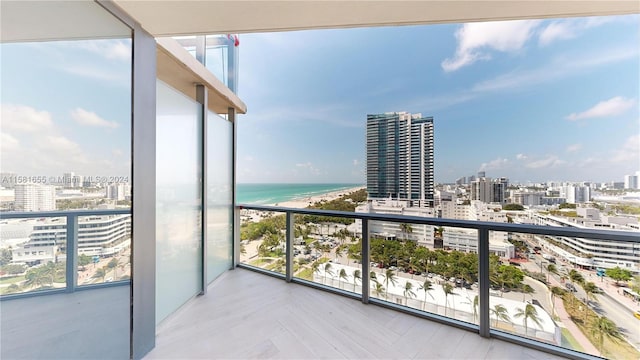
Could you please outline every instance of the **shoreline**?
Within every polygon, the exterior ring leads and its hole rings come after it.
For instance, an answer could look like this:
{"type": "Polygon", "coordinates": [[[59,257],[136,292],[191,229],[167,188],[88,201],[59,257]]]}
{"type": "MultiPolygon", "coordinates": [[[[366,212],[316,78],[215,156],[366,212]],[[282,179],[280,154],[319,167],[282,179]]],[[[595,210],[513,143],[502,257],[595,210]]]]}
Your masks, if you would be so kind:
{"type": "MultiPolygon", "coordinates": [[[[341,190],[332,191],[325,193],[315,195],[291,200],[279,203],[265,204],[267,206],[274,206],[303,209],[314,203],[324,200],[329,201],[335,200],[343,195],[351,193],[363,189],[367,189],[365,185],[341,190]]],[[[244,210],[249,212],[244,215],[244,216],[248,217],[251,222],[258,222],[268,215],[266,211],[250,210],[244,210]]]]}
{"type": "Polygon", "coordinates": [[[330,201],[337,199],[342,196],[362,189],[366,189],[366,186],[359,186],[356,187],[319,194],[301,198],[293,199],[288,201],[270,204],[267,205],[274,206],[286,207],[295,208],[305,208],[315,203],[323,200],[330,201]]]}

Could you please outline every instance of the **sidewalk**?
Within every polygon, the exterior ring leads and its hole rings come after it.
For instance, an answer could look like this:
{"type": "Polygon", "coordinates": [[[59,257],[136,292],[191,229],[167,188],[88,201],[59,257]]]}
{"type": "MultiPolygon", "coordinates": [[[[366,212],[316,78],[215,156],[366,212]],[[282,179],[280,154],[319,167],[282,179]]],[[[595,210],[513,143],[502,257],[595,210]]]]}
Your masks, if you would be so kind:
{"type": "Polygon", "coordinates": [[[640,309],[640,305],[632,299],[622,294],[622,288],[615,285],[615,281],[605,278],[603,282],[599,281],[593,281],[596,285],[603,289],[604,293],[608,296],[614,300],[627,308],[632,313],[640,309]]]}

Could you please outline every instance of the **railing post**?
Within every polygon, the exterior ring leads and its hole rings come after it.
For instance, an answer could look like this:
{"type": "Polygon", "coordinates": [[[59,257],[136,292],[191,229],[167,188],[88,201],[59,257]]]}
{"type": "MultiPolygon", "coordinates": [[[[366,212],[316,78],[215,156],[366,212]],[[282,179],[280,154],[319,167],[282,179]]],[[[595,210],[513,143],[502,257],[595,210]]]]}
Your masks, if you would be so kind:
{"type": "Polygon", "coordinates": [[[361,256],[362,274],[361,278],[362,288],[362,301],[365,305],[369,303],[370,273],[370,255],[369,232],[369,220],[362,218],[362,243],[361,256]]]}
{"type": "Polygon", "coordinates": [[[66,242],[65,246],[66,250],[66,273],[65,277],[66,281],[66,292],[74,292],[77,285],[77,256],[76,256],[78,249],[78,216],[74,214],[66,215],[66,242]]]}
{"type": "Polygon", "coordinates": [[[240,228],[240,220],[241,222],[240,215],[241,209],[234,206],[233,211],[233,227],[232,232],[233,242],[232,251],[233,249],[232,269],[236,268],[240,262],[241,243],[240,228]]]}
{"type": "Polygon", "coordinates": [[[285,274],[285,278],[287,282],[291,282],[293,277],[293,239],[295,235],[294,228],[294,216],[295,216],[292,212],[288,211],[286,213],[286,224],[285,253],[286,269],[285,274]]]}
{"type": "Polygon", "coordinates": [[[486,338],[490,337],[490,317],[489,310],[490,306],[489,301],[489,290],[490,286],[489,273],[489,229],[486,227],[482,227],[478,229],[479,241],[478,245],[479,267],[479,288],[479,335],[486,338]]]}

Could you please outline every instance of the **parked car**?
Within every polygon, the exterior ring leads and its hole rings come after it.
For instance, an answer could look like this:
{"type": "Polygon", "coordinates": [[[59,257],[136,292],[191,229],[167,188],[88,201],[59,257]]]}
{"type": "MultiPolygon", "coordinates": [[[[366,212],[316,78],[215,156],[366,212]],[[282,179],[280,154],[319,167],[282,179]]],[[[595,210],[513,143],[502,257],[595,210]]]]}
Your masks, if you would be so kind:
{"type": "Polygon", "coordinates": [[[635,311],[634,316],[638,319],[640,319],[640,310],[636,310],[638,311],[635,311]]]}

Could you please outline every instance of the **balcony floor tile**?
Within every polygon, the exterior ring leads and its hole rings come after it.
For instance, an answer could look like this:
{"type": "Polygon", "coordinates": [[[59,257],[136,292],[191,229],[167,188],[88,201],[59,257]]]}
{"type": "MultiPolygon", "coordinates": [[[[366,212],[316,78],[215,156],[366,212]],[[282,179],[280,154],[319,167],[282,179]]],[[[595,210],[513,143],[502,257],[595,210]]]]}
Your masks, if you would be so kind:
{"type": "Polygon", "coordinates": [[[436,358],[441,359],[562,359],[553,355],[495,339],[485,339],[471,332],[373,305],[365,305],[358,301],[297,284],[289,284],[284,281],[243,269],[226,272],[209,287],[207,295],[195,298],[158,326],[156,348],[147,355],[145,359],[211,359],[215,358],[238,359],[314,359],[319,358],[342,359],[379,359],[383,358],[416,359],[436,358]]]}

